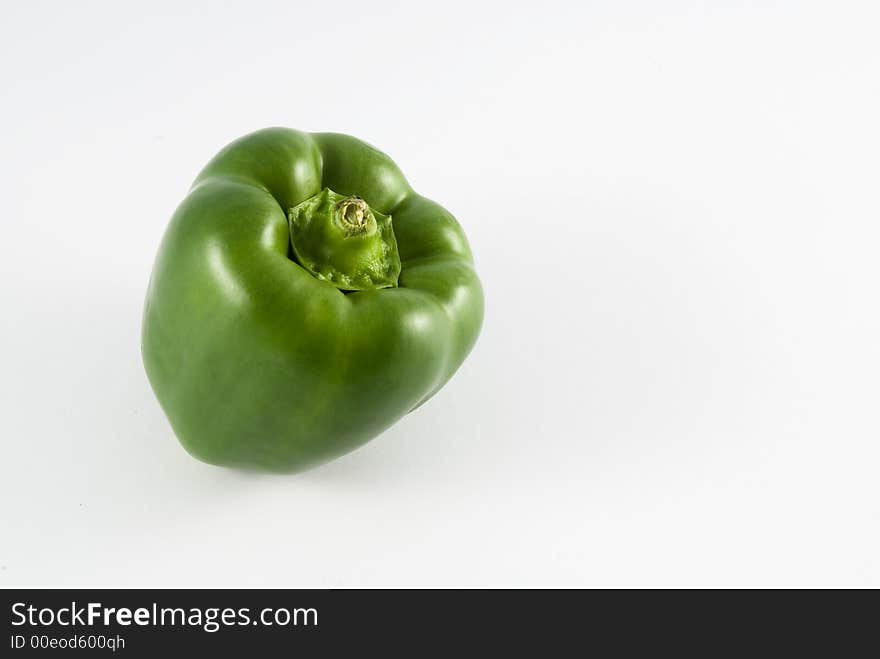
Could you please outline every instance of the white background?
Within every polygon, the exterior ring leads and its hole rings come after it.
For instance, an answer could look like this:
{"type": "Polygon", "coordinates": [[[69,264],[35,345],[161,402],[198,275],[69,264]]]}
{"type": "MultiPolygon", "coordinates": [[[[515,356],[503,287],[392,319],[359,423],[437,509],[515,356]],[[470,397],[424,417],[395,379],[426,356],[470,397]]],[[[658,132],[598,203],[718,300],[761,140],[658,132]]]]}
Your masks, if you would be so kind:
{"type": "Polygon", "coordinates": [[[870,2],[564,2],[516,3],[223,3],[9,3],[0,16],[0,227],[0,585],[512,586],[880,586],[880,363],[878,302],[880,221],[880,16],[870,2]],[[437,397],[365,447],[324,467],[296,476],[253,475],[200,464],[180,448],[149,387],[140,359],[140,314],[150,269],[164,227],[200,167],[229,140],[269,124],[353,133],[394,157],[418,191],[441,202],[459,218],[471,241],[488,300],[484,331],[468,362],[437,397]]]}

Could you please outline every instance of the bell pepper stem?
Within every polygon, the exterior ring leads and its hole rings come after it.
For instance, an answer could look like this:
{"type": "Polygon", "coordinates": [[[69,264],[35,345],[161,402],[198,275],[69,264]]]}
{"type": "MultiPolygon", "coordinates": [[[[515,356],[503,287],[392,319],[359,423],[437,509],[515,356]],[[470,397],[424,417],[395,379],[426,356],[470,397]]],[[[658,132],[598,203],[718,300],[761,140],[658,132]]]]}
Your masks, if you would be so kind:
{"type": "Polygon", "coordinates": [[[353,196],[341,200],[336,204],[334,216],[340,227],[347,236],[366,234],[370,235],[376,231],[376,220],[367,203],[359,197],[353,196]]]}
{"type": "Polygon", "coordinates": [[[366,290],[396,287],[401,268],[400,260],[392,225],[392,218],[373,209],[360,196],[344,196],[326,188],[319,193],[290,209],[288,215],[292,250],[298,263],[318,279],[325,281],[344,291],[366,290]]]}

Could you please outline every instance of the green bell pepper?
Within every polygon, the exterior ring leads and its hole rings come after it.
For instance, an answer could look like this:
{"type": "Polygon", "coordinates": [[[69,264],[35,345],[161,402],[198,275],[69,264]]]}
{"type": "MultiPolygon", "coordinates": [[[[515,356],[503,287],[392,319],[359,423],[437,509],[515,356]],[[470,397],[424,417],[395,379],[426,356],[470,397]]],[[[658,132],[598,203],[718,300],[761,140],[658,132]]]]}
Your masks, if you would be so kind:
{"type": "Polygon", "coordinates": [[[342,455],[372,439],[437,392],[455,372],[474,345],[482,323],[483,298],[468,243],[456,219],[441,206],[415,193],[392,160],[370,145],[346,135],[271,128],[252,133],[228,145],[203,169],[169,224],[159,250],[146,297],[142,329],[142,353],[148,378],[179,440],[193,456],[212,464],[285,472],[298,471],[342,455]]]}

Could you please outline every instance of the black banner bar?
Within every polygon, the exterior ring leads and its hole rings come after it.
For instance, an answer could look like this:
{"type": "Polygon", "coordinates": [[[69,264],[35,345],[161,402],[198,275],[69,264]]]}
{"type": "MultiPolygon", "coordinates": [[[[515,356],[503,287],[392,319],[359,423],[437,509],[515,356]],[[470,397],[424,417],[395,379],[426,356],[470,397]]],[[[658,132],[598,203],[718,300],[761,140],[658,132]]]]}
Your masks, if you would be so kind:
{"type": "Polygon", "coordinates": [[[713,654],[721,650],[790,652],[794,647],[825,648],[839,656],[849,648],[864,647],[861,641],[877,623],[876,592],[752,591],[618,591],[450,590],[31,590],[0,590],[7,632],[0,655],[12,657],[34,653],[151,656],[158,652],[238,653],[299,652],[334,656],[338,652],[393,652],[417,656],[439,650],[467,655],[479,649],[496,652],[506,648],[537,652],[539,656],[560,656],[603,648],[603,655],[627,655],[648,648],[713,654]]]}

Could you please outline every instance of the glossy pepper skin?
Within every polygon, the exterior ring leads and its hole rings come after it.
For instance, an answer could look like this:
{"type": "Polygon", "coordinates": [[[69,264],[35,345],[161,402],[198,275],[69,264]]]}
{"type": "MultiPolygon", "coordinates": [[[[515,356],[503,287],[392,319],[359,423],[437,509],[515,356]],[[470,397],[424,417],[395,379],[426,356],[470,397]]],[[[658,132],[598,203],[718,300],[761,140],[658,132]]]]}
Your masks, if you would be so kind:
{"type": "MultiPolygon", "coordinates": [[[[477,339],[483,316],[483,295],[465,235],[453,216],[437,204],[415,193],[391,158],[356,138],[339,134],[313,134],[272,127],[246,136],[225,147],[201,172],[169,224],[159,249],[146,298],[142,329],[142,353],[149,380],[181,443],[192,455],[208,463],[281,472],[299,471],[341,455],[372,439],[438,391],[462,363],[477,339]],[[289,218],[313,207],[329,218],[332,211],[357,229],[371,219],[377,247],[354,252],[400,260],[378,268],[382,281],[365,290],[344,291],[320,275],[321,262],[306,269],[295,260],[289,218]]],[[[309,248],[322,259],[321,228],[309,248]]]]}

